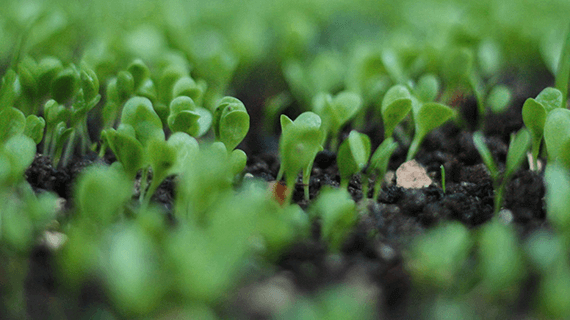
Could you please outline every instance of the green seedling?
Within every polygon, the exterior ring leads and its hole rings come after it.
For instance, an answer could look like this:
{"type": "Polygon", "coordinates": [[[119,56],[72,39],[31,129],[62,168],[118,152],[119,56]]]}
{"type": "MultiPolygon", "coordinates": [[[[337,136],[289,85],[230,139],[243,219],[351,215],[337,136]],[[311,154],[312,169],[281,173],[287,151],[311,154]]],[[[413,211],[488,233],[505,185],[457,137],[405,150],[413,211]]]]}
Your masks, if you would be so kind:
{"type": "Polygon", "coordinates": [[[38,96],[44,96],[48,94],[52,87],[52,83],[56,76],[64,69],[63,65],[59,59],[52,57],[44,57],[38,64],[37,76],[38,88],[38,96]]]}
{"type": "MultiPolygon", "coordinates": [[[[309,193],[308,184],[313,163],[317,153],[323,149],[321,143],[322,139],[321,120],[317,114],[310,112],[304,112],[293,121],[285,115],[281,115],[281,120],[282,134],[280,139],[279,148],[281,164],[277,179],[279,181],[285,173],[286,185],[289,190],[293,190],[298,172],[303,170],[303,181],[305,192],[305,198],[308,199],[309,193]]],[[[289,192],[285,203],[290,203],[293,192],[289,192]]]]}
{"type": "Polygon", "coordinates": [[[510,103],[512,99],[512,95],[510,90],[506,86],[502,85],[498,85],[493,87],[489,93],[486,99],[486,103],[490,108],[493,113],[501,113],[505,112],[510,103]]]}
{"type": "Polygon", "coordinates": [[[441,182],[442,188],[444,195],[446,192],[446,180],[445,169],[444,165],[440,165],[441,175],[441,182]]]}
{"type": "Polygon", "coordinates": [[[540,150],[540,146],[543,138],[546,119],[548,114],[554,110],[562,107],[562,93],[557,89],[548,87],[542,90],[536,99],[528,98],[525,102],[522,109],[522,115],[523,121],[532,136],[532,152],[534,164],[534,168],[538,169],[537,163],[540,150]]]}
{"type": "Polygon", "coordinates": [[[33,115],[29,115],[26,119],[25,129],[24,130],[24,134],[28,136],[37,144],[41,142],[44,136],[45,122],[44,118],[33,115]]]}
{"type": "Polygon", "coordinates": [[[568,208],[570,208],[570,177],[568,173],[568,169],[560,164],[561,163],[549,163],[545,170],[546,196],[546,204],[548,213],[547,217],[549,221],[561,235],[563,235],[567,244],[570,239],[570,216],[568,213],[568,208]]]}
{"type": "Polygon", "coordinates": [[[191,98],[195,101],[197,105],[202,105],[203,101],[203,97],[207,89],[207,83],[201,79],[197,81],[188,76],[183,76],[177,80],[173,87],[173,97],[186,96],[191,98]]]}
{"type": "Polygon", "coordinates": [[[353,130],[350,132],[349,136],[340,146],[337,155],[337,163],[340,174],[341,181],[340,186],[342,188],[347,189],[351,177],[355,174],[360,173],[369,161],[371,150],[370,152],[371,145],[369,137],[366,135],[353,130]]]}
{"type": "Polygon", "coordinates": [[[544,126],[544,139],[549,161],[558,161],[568,168],[570,168],[570,110],[562,108],[558,108],[548,113],[544,126]]]}
{"type": "Polygon", "coordinates": [[[344,91],[333,97],[328,94],[317,95],[313,103],[313,111],[321,117],[322,121],[322,129],[324,133],[322,142],[325,144],[328,137],[331,139],[330,144],[331,149],[336,151],[338,144],[338,134],[341,128],[358,113],[362,106],[362,102],[360,96],[354,93],[344,91]]]}
{"type": "Polygon", "coordinates": [[[412,106],[415,128],[415,134],[407,154],[406,161],[412,160],[418,151],[421,144],[428,133],[440,126],[455,116],[455,111],[446,105],[434,102],[422,103],[413,98],[412,106]]]}
{"type": "MultiPolygon", "coordinates": [[[[424,74],[418,81],[414,89],[414,94],[420,101],[425,102],[433,102],[437,97],[439,93],[440,88],[440,84],[438,79],[435,75],[431,74],[424,74]]],[[[410,102],[410,109],[411,107],[411,100],[410,102]]]]}
{"type": "Polygon", "coordinates": [[[216,141],[220,141],[224,143],[228,151],[233,151],[245,137],[249,131],[250,119],[245,107],[241,101],[233,97],[223,97],[218,103],[214,113],[213,125],[216,141]]]}
{"type": "Polygon", "coordinates": [[[7,70],[2,79],[0,90],[0,110],[4,109],[5,107],[9,107],[13,106],[15,101],[19,95],[17,81],[18,81],[18,77],[17,73],[13,69],[7,70]]]}
{"type": "Polygon", "coordinates": [[[206,108],[197,107],[192,98],[185,96],[179,96],[170,102],[170,114],[167,120],[169,128],[173,132],[184,132],[194,137],[199,137],[203,135],[208,131],[212,124],[212,115],[206,108]]]}
{"type": "Polygon", "coordinates": [[[398,145],[393,138],[389,137],[383,141],[381,145],[379,146],[371,157],[369,165],[367,169],[366,176],[363,188],[363,196],[367,198],[369,186],[369,178],[374,175],[375,179],[375,182],[373,198],[371,199],[377,199],[380,192],[383,179],[388,167],[389,161],[392,154],[398,145]]]}
{"type": "Polygon", "coordinates": [[[19,110],[13,107],[9,107],[3,109],[0,113],[0,142],[7,140],[10,137],[19,134],[24,133],[26,125],[26,118],[24,114],[19,110]]]}
{"type": "Polygon", "coordinates": [[[408,114],[412,108],[412,101],[410,92],[404,85],[396,85],[389,89],[382,100],[381,112],[384,125],[384,137],[387,138],[392,137],[393,132],[396,127],[408,114]]]}
{"type": "Polygon", "coordinates": [[[138,141],[140,141],[144,148],[150,140],[165,140],[165,136],[160,118],[153,108],[152,102],[146,98],[140,97],[133,97],[127,101],[122,111],[121,118],[121,124],[126,124],[132,126],[135,132],[135,136],[138,141]]]}
{"type": "Polygon", "coordinates": [[[523,128],[516,134],[511,135],[509,147],[507,154],[506,165],[505,170],[501,177],[500,173],[490,152],[485,143],[481,132],[475,132],[473,135],[473,141],[482,159],[489,171],[494,184],[495,195],[494,206],[494,213],[497,214],[501,208],[505,190],[513,175],[523,162],[530,144],[530,134],[527,130],[523,128]]]}
{"type": "Polygon", "coordinates": [[[517,234],[510,225],[504,225],[497,219],[493,219],[490,223],[486,224],[479,232],[478,242],[479,264],[478,268],[482,279],[482,284],[489,295],[497,299],[511,301],[516,297],[517,290],[520,282],[524,276],[525,268],[522,253],[519,248],[517,234]]]}
{"type": "Polygon", "coordinates": [[[107,129],[102,131],[101,137],[113,152],[118,160],[127,176],[131,179],[134,179],[139,169],[143,168],[144,164],[144,152],[143,146],[136,138],[134,128],[130,125],[126,124],[122,124],[116,129],[107,129]]]}
{"type": "Polygon", "coordinates": [[[18,133],[9,137],[4,141],[0,141],[0,161],[1,165],[0,174],[0,186],[9,186],[18,184],[24,180],[24,172],[32,163],[34,159],[36,151],[36,146],[33,140],[24,134],[18,133]]]}
{"type": "Polygon", "coordinates": [[[136,59],[127,67],[127,71],[132,75],[133,81],[133,85],[134,93],[139,96],[145,97],[152,101],[156,101],[157,97],[157,92],[155,85],[150,76],[150,71],[141,59],[136,59]]]}
{"type": "Polygon", "coordinates": [[[77,206],[78,214],[81,218],[92,222],[100,228],[107,226],[114,222],[119,220],[124,211],[124,206],[132,196],[131,189],[132,187],[127,176],[122,172],[112,167],[102,166],[94,166],[85,170],[78,179],[74,192],[74,197],[77,206]]]}
{"type": "Polygon", "coordinates": [[[69,100],[74,97],[77,92],[79,88],[79,74],[73,65],[60,71],[56,75],[51,82],[50,93],[51,91],[51,97],[59,103],[64,104],[69,100]]]}
{"type": "Polygon", "coordinates": [[[357,221],[356,206],[350,195],[346,189],[334,189],[326,187],[322,189],[320,194],[310,210],[313,218],[320,218],[322,229],[321,233],[322,239],[328,243],[330,249],[336,252],[340,251],[345,240],[351,229],[357,221]]]}
{"type": "Polygon", "coordinates": [[[455,284],[458,276],[465,262],[468,257],[473,244],[468,229],[459,222],[450,222],[429,231],[415,239],[410,252],[407,267],[414,281],[420,288],[425,289],[431,287],[442,289],[449,289],[455,284]]]}

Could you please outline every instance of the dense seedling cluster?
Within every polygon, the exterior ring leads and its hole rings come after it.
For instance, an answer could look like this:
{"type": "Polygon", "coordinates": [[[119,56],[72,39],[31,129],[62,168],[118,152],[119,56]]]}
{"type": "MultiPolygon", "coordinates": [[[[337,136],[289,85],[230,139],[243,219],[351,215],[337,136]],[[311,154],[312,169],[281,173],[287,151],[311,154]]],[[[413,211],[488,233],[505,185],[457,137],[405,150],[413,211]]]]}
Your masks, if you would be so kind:
{"type": "Polygon", "coordinates": [[[570,69],[570,30],[565,30],[570,7],[567,1],[551,1],[552,13],[526,3],[485,1],[288,1],[133,1],[57,1],[51,4],[35,1],[7,3],[0,20],[0,313],[1,319],[66,318],[154,319],[276,318],[285,319],[444,318],[570,318],[570,201],[570,115],[567,98],[570,69]],[[541,75],[549,80],[528,84],[541,75]],[[420,172],[403,172],[416,164],[420,172]],[[431,182],[419,186],[420,177],[431,182]]]}

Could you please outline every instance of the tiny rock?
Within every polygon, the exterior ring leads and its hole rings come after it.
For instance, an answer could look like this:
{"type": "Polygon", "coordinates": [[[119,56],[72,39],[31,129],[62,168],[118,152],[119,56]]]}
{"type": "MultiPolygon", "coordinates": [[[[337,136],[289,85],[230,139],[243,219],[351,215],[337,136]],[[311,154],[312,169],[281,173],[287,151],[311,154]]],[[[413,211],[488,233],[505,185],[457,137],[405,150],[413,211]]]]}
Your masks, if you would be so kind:
{"type": "Polygon", "coordinates": [[[428,175],[425,169],[418,162],[414,160],[410,160],[402,164],[396,171],[396,180],[397,186],[408,188],[412,188],[416,189],[426,187],[432,183],[432,179],[428,175]]]}

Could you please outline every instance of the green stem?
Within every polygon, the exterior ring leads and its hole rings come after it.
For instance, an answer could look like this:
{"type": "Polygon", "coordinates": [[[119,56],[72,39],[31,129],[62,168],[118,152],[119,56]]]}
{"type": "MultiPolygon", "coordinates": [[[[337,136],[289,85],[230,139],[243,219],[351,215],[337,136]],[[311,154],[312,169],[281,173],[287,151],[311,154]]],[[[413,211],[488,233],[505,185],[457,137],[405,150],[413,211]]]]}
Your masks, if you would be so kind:
{"type": "Polygon", "coordinates": [[[139,203],[144,203],[145,194],[146,194],[147,181],[148,171],[148,167],[147,167],[142,170],[142,174],[141,179],[140,186],[139,203]]]}
{"type": "Polygon", "coordinates": [[[421,142],[422,139],[416,134],[411,144],[407,154],[406,161],[409,161],[413,159],[418,151],[421,143],[422,141],[421,142]]]}

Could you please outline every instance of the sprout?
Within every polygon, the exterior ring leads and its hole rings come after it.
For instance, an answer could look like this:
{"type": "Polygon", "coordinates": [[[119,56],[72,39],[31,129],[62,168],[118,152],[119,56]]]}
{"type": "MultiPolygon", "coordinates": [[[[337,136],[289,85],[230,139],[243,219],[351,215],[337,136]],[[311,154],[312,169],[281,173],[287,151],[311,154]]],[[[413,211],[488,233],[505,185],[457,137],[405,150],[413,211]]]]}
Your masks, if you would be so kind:
{"type": "Polygon", "coordinates": [[[483,136],[481,132],[475,132],[473,135],[473,141],[483,161],[489,170],[494,183],[495,195],[495,200],[494,213],[497,214],[501,208],[505,189],[515,172],[523,162],[530,144],[530,135],[528,131],[523,128],[516,135],[512,133],[507,155],[505,172],[503,174],[502,179],[500,179],[499,171],[492,156],[483,139],[483,136]]]}
{"type": "MultiPolygon", "coordinates": [[[[281,121],[282,133],[279,146],[281,164],[277,179],[280,180],[285,173],[287,189],[293,189],[297,175],[299,171],[303,170],[303,183],[305,186],[305,198],[308,199],[308,184],[312,167],[316,154],[323,149],[321,145],[322,138],[321,123],[320,117],[314,113],[310,112],[300,114],[294,122],[285,115],[281,115],[281,121]]],[[[286,200],[286,204],[291,201],[292,191],[286,200]]]]}
{"type": "Polygon", "coordinates": [[[339,169],[341,180],[340,184],[341,188],[347,189],[350,178],[355,174],[359,173],[366,165],[370,157],[370,138],[366,135],[355,131],[351,131],[348,138],[340,145],[337,157],[337,164],[339,169]]]}

